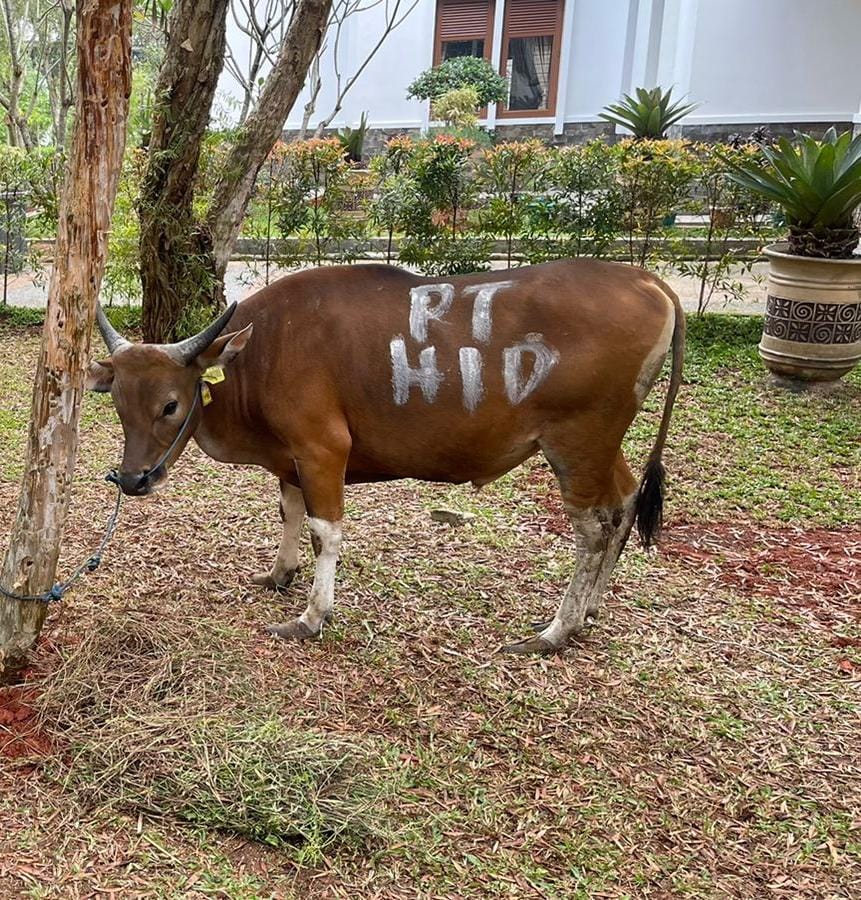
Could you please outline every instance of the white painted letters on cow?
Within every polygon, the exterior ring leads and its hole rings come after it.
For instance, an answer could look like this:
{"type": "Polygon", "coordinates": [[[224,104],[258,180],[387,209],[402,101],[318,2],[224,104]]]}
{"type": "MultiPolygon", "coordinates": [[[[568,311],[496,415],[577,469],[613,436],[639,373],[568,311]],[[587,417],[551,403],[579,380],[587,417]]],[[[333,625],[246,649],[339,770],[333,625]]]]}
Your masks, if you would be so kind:
{"type": "Polygon", "coordinates": [[[507,289],[513,286],[512,282],[507,281],[474,285],[465,288],[463,292],[465,296],[476,296],[473,307],[472,326],[473,339],[482,343],[488,343],[491,337],[492,325],[492,307],[494,296],[498,291],[507,289]]]}
{"type": "MultiPolygon", "coordinates": [[[[502,372],[506,396],[512,405],[517,406],[543,384],[559,360],[559,353],[547,344],[540,333],[528,333],[523,340],[502,350],[502,372]],[[527,364],[526,356],[531,357],[531,367],[527,364]]],[[[418,385],[426,403],[434,403],[445,375],[437,367],[436,348],[432,345],[420,349],[417,367],[410,366],[405,340],[402,335],[396,335],[390,342],[394,398],[396,405],[405,405],[409,400],[411,388],[418,385]]],[[[409,324],[411,338],[419,344],[428,341],[428,324],[432,319],[441,323],[453,304],[455,293],[453,284],[442,283],[411,288],[409,324]]],[[[495,294],[514,285],[510,280],[470,285],[462,290],[464,297],[474,297],[471,326],[473,340],[481,344],[489,344],[493,326],[492,310],[495,294]]],[[[463,346],[458,350],[463,406],[470,414],[474,413],[485,397],[483,374],[484,363],[481,350],[474,346],[463,346]]]]}
{"type": "Polygon", "coordinates": [[[433,320],[442,320],[454,300],[454,288],[452,284],[444,284],[424,285],[411,289],[410,332],[415,341],[422,343],[428,339],[428,321],[433,320]],[[439,298],[435,304],[431,304],[432,295],[438,295],[439,298]]]}
{"type": "Polygon", "coordinates": [[[390,347],[392,366],[392,379],[395,404],[404,405],[409,401],[410,390],[413,385],[419,385],[426,402],[433,403],[444,377],[437,367],[435,347],[431,346],[423,349],[419,355],[419,366],[415,368],[410,366],[407,354],[404,338],[399,335],[392,339],[390,347]]]}
{"type": "Polygon", "coordinates": [[[521,402],[542,384],[559,360],[559,353],[544,343],[542,334],[529,333],[523,342],[507,348],[503,352],[503,374],[507,396],[512,405],[517,405],[521,402]],[[524,383],[523,364],[523,356],[528,353],[534,357],[531,373],[524,383]]]}
{"type": "Polygon", "coordinates": [[[482,367],[482,358],[479,349],[474,347],[462,347],[459,351],[460,368],[463,388],[463,405],[470,413],[474,412],[481,401],[483,396],[482,367]]]}

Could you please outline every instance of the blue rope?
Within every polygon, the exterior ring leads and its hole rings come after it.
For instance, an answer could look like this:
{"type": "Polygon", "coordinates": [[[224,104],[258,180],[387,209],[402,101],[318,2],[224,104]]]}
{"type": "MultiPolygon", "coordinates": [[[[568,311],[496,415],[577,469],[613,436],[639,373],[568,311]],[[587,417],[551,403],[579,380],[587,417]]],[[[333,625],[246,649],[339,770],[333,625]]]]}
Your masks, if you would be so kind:
{"type": "Polygon", "coordinates": [[[57,583],[50,589],[40,594],[31,595],[19,594],[8,590],[0,584],[0,594],[6,598],[24,602],[40,602],[48,604],[54,602],[60,602],[64,596],[84,574],[94,572],[101,563],[104,551],[116,530],[122,498],[122,493],[119,483],[119,479],[115,471],[111,471],[105,478],[107,482],[115,484],[117,488],[117,496],[114,508],[108,520],[103,537],[95,553],[79,566],[67,580],[57,583]]]}

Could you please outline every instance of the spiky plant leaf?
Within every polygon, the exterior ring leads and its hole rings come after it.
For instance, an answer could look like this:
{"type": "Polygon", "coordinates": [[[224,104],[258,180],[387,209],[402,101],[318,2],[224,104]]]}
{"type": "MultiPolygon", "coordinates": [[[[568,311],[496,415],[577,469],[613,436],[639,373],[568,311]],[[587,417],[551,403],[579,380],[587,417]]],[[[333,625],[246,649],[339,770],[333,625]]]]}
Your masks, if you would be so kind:
{"type": "Polygon", "coordinates": [[[623,100],[616,104],[610,104],[599,114],[602,119],[630,130],[636,139],[663,139],[668,129],[696,107],[694,103],[685,104],[681,102],[671,103],[672,88],[664,92],[659,86],[649,90],[639,88],[635,89],[636,99],[628,94],[623,95],[623,100]]]}
{"type": "Polygon", "coordinates": [[[800,255],[846,257],[851,255],[858,238],[858,230],[851,218],[861,203],[861,135],[853,137],[848,131],[838,135],[832,126],[820,141],[806,134],[797,134],[794,142],[781,137],[773,147],[763,148],[764,168],[754,161],[736,162],[724,156],[729,172],[729,177],[744,187],[779,204],[784,210],[790,230],[792,250],[800,255]]]}

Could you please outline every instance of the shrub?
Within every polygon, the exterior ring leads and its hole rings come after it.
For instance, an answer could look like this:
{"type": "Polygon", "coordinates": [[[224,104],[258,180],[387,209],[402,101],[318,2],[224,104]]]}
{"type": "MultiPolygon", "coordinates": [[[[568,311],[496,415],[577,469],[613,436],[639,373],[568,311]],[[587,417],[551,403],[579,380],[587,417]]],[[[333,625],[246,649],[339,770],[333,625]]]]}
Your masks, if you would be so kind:
{"type": "Polygon", "coordinates": [[[437,66],[424,72],[409,86],[407,97],[435,101],[450,91],[466,87],[472,87],[477,91],[479,108],[507,98],[507,81],[494,70],[493,66],[484,59],[470,56],[448,59],[437,66]]]}
{"type": "Polygon", "coordinates": [[[281,254],[279,260],[284,265],[293,265],[310,258],[319,266],[326,257],[347,260],[353,257],[353,252],[344,249],[343,241],[360,236],[361,231],[358,221],[345,214],[350,202],[350,167],[345,159],[341,143],[337,138],[313,139],[281,145],[281,162],[272,182],[273,212],[281,237],[294,237],[298,239],[296,247],[281,254]],[[339,243],[342,247],[337,253],[334,248],[339,243]]]}
{"type": "Polygon", "coordinates": [[[645,267],[653,254],[655,240],[670,223],[679,206],[686,202],[695,174],[695,159],[687,142],[663,140],[635,140],[627,139],[614,146],[614,151],[618,156],[616,180],[623,212],[623,228],[628,244],[627,262],[645,267]]]}
{"type": "Polygon", "coordinates": [[[486,195],[480,216],[483,230],[493,236],[502,235],[506,242],[508,266],[512,264],[514,239],[525,231],[529,208],[547,175],[547,162],[552,156],[544,144],[536,139],[523,142],[506,142],[486,150],[481,154],[478,175],[486,195]]]}
{"type": "Polygon", "coordinates": [[[451,126],[458,128],[475,128],[478,124],[479,95],[477,89],[472,85],[450,90],[443,94],[432,103],[433,116],[451,126]]]}
{"type": "Polygon", "coordinates": [[[111,224],[111,230],[103,282],[103,292],[109,306],[118,301],[128,304],[140,301],[142,292],[140,277],[140,256],[139,251],[140,225],[137,207],[140,196],[140,188],[146,163],[146,151],[139,149],[127,150],[123,160],[111,224]]]}
{"type": "Polygon", "coordinates": [[[369,217],[372,224],[384,229],[387,237],[386,262],[392,263],[394,231],[403,227],[406,218],[405,213],[416,201],[417,187],[414,182],[405,172],[406,166],[415,151],[415,144],[409,136],[401,135],[392,138],[386,142],[383,153],[371,160],[370,167],[372,176],[376,179],[377,187],[368,209],[369,217]]]}
{"type": "Polygon", "coordinates": [[[529,206],[527,251],[531,261],[570,256],[603,256],[623,227],[623,205],[617,177],[618,154],[603,140],[595,140],[585,144],[561,148],[551,156],[545,179],[548,188],[544,194],[534,199],[529,206]]]}
{"type": "Polygon", "coordinates": [[[401,216],[406,236],[401,254],[402,261],[419,266],[426,272],[439,275],[463,273],[488,268],[491,242],[483,236],[471,233],[470,214],[474,209],[478,194],[472,157],[476,147],[473,141],[442,134],[418,143],[406,167],[407,182],[403,186],[408,202],[401,216]]]}
{"type": "Polygon", "coordinates": [[[739,266],[742,272],[750,272],[755,260],[747,254],[733,250],[730,244],[731,238],[741,236],[757,236],[763,234],[763,223],[770,204],[729,177],[727,159],[737,164],[761,158],[761,149],[757,144],[737,142],[735,146],[723,146],[703,143],[692,145],[691,150],[696,160],[694,180],[694,198],[690,210],[708,217],[704,244],[694,253],[683,247],[683,257],[673,261],[674,268],[682,274],[695,278],[699,284],[697,311],[702,316],[715,294],[741,299],[744,285],[738,278],[739,266]]]}

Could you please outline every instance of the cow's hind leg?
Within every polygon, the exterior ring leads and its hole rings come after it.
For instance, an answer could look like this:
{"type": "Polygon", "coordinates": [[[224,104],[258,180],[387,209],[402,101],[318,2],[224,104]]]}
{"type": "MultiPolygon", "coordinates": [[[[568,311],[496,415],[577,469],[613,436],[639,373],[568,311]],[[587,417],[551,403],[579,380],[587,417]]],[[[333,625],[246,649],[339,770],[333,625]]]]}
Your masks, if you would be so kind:
{"type": "Polygon", "coordinates": [[[508,653],[550,653],[564,648],[569,638],[583,631],[588,617],[597,617],[601,598],[633,525],[635,515],[636,483],[620,452],[609,472],[604,477],[594,478],[567,468],[555,454],[547,453],[559,480],[566,512],[574,530],[577,553],[575,572],[553,619],[543,625],[536,636],[505,648],[508,653]]]}
{"type": "Polygon", "coordinates": [[[282,479],[280,485],[280,514],[283,525],[280,545],[271,571],[252,575],[252,583],[274,590],[285,589],[290,585],[298,569],[298,547],[301,530],[305,515],[305,504],[301,490],[282,479]]]}

